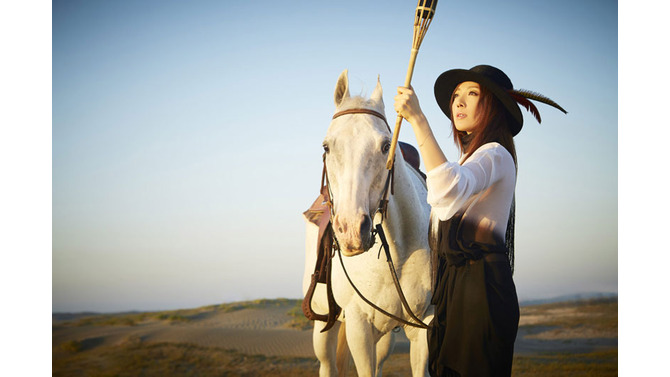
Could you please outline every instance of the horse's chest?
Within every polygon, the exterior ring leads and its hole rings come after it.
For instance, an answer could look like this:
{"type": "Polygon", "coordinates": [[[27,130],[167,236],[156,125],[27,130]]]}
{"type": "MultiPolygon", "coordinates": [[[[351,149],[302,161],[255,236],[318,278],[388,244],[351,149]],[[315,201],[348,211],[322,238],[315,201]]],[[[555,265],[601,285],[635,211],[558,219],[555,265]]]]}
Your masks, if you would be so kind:
{"type": "MultiPolygon", "coordinates": [[[[402,313],[402,307],[395,288],[389,266],[383,253],[378,258],[375,247],[365,254],[350,258],[343,258],[341,263],[338,255],[334,256],[332,273],[333,291],[336,300],[343,308],[363,313],[369,318],[375,318],[381,316],[380,320],[372,322],[388,322],[388,318],[363,302],[355,291],[356,288],[364,297],[388,311],[402,313]],[[355,287],[348,281],[342,266],[342,261],[350,279],[355,287]]],[[[424,267],[430,265],[427,260],[423,269],[416,269],[417,260],[411,258],[404,264],[396,264],[395,268],[398,273],[399,280],[407,299],[411,306],[418,308],[422,303],[429,299],[430,289],[430,274],[420,272],[430,270],[424,267]]]]}

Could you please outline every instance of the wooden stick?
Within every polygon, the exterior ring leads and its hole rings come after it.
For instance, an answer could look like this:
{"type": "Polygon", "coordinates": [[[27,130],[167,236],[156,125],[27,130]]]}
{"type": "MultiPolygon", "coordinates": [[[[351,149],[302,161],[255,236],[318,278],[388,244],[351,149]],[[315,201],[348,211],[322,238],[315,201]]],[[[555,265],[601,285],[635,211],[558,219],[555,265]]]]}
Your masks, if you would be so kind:
{"type": "MultiPolygon", "coordinates": [[[[388,171],[393,167],[395,152],[399,136],[400,129],[403,118],[400,114],[398,114],[392,138],[391,146],[387,160],[386,167],[388,171]]],[[[410,58],[408,69],[405,80],[405,88],[410,86],[416,59],[418,52],[418,48],[412,48],[410,58]]]]}

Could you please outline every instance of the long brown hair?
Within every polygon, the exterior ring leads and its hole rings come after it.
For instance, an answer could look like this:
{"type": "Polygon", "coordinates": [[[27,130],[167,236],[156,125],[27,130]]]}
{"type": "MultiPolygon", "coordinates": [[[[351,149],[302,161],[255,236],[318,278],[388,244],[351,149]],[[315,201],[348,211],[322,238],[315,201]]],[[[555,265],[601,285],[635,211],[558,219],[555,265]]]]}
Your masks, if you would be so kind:
{"type": "MultiPolygon", "coordinates": [[[[480,99],[478,105],[476,118],[477,126],[476,125],[477,132],[472,132],[469,136],[466,132],[457,130],[452,119],[452,132],[454,140],[465,160],[480,147],[485,144],[491,142],[497,142],[507,149],[512,156],[516,167],[517,163],[516,152],[513,137],[508,124],[513,121],[501,102],[484,86],[480,84],[480,99]]],[[[450,104],[451,110],[454,100],[454,94],[452,93],[450,104]]]]}
{"type": "MultiPolygon", "coordinates": [[[[464,161],[473,153],[484,144],[491,142],[498,142],[511,154],[515,164],[515,169],[518,165],[515,147],[512,133],[509,124],[514,121],[511,116],[499,100],[484,86],[480,84],[480,97],[476,114],[476,131],[468,135],[467,132],[457,130],[452,119],[452,131],[455,141],[458,146],[464,161]]],[[[512,273],[514,272],[515,226],[515,197],[513,197],[509,215],[505,237],[506,254],[512,273]]],[[[450,104],[451,110],[454,100],[454,94],[452,93],[450,104]]]]}

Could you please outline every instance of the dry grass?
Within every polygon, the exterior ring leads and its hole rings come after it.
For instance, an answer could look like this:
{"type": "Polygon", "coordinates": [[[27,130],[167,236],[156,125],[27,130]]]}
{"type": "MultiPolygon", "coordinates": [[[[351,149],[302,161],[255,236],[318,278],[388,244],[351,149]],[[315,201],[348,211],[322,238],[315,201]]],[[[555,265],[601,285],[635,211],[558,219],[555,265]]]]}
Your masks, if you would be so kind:
{"type": "Polygon", "coordinates": [[[66,376],[70,377],[85,376],[98,377],[151,376],[199,376],[203,377],[216,376],[260,376],[264,375],[283,376],[314,376],[318,370],[316,359],[271,357],[259,355],[245,355],[235,351],[211,347],[203,347],[180,343],[158,343],[146,344],[131,340],[125,344],[117,346],[103,347],[71,353],[58,353],[53,356],[53,376],[66,376]]]}
{"type": "MultiPolygon", "coordinates": [[[[617,376],[618,370],[618,353],[616,349],[605,351],[581,354],[565,353],[560,353],[532,356],[518,356],[514,357],[512,377],[535,377],[539,376],[546,377],[604,377],[617,376]]],[[[408,354],[394,354],[385,362],[383,373],[384,377],[398,377],[411,375],[410,363],[408,354]]],[[[351,362],[348,375],[356,377],[356,370],[351,362]]]]}
{"type": "Polygon", "coordinates": [[[572,327],[587,325],[591,326],[595,326],[603,330],[616,330],[618,326],[618,300],[614,298],[608,298],[606,299],[598,299],[578,301],[573,301],[524,307],[521,308],[521,315],[527,319],[541,317],[545,319],[541,321],[541,325],[572,327]]]}
{"type": "MultiPolygon", "coordinates": [[[[234,350],[175,342],[144,342],[140,336],[130,335],[115,344],[101,342],[101,338],[86,338],[82,340],[63,339],[63,343],[53,345],[52,362],[53,376],[204,376],[318,376],[318,361],[314,358],[278,357],[245,354],[234,350]]],[[[616,299],[608,299],[522,307],[522,328],[534,330],[525,332],[530,337],[539,337],[534,341],[563,343],[576,341],[580,338],[590,342],[591,337],[616,336],[618,324],[618,306],[616,299]]],[[[262,300],[210,306],[194,309],[161,312],[90,316],[53,327],[69,326],[72,331],[79,331],[79,326],[134,326],[157,321],[167,324],[184,322],[197,324],[199,320],[218,312],[228,313],[246,309],[258,309],[279,307],[286,308],[290,320],[283,325],[298,330],[312,328],[312,322],[305,319],[300,308],[301,300],[262,300]]],[[[616,376],[618,372],[618,348],[614,347],[593,349],[580,353],[555,350],[551,354],[534,351],[529,354],[517,355],[514,360],[513,373],[514,377],[539,376],[555,377],[570,376],[616,376]]],[[[384,376],[389,377],[410,375],[409,354],[397,353],[391,356],[384,366],[384,376]]],[[[349,376],[356,376],[355,368],[351,362],[349,376]]]]}
{"type": "MultiPolygon", "coordinates": [[[[131,340],[125,345],[100,348],[59,355],[53,359],[53,376],[91,376],[95,377],[154,376],[254,376],[271,375],[280,377],[287,376],[316,376],[318,372],[318,361],[314,358],[267,357],[260,355],[246,355],[235,351],[211,347],[201,347],[189,344],[171,343],[145,344],[131,340]]],[[[512,376],[519,377],[535,376],[554,377],[604,377],[617,375],[617,349],[600,352],[581,354],[552,354],[524,357],[515,357],[512,376]]],[[[404,376],[410,375],[409,354],[393,354],[385,364],[384,373],[385,377],[404,376]]],[[[355,368],[351,362],[349,376],[356,376],[355,368]]]]}
{"type": "Polygon", "coordinates": [[[581,354],[550,354],[535,356],[519,357],[515,357],[513,367],[513,376],[517,377],[538,376],[565,377],[606,377],[618,375],[618,349],[612,349],[604,351],[581,354]]]}
{"type": "Polygon", "coordinates": [[[308,330],[314,328],[314,321],[307,319],[304,314],[302,310],[301,304],[302,302],[300,301],[293,306],[288,312],[288,315],[292,318],[290,322],[287,323],[287,327],[296,329],[301,330],[308,330]]]}
{"type": "Polygon", "coordinates": [[[114,314],[95,314],[72,321],[61,322],[57,326],[74,326],[78,327],[85,326],[133,326],[152,321],[164,321],[169,323],[180,322],[187,322],[191,320],[191,317],[209,310],[210,306],[205,308],[159,312],[128,313],[114,314]]]}
{"type": "Polygon", "coordinates": [[[533,328],[537,328],[537,334],[529,337],[549,339],[563,339],[614,338],[618,337],[618,300],[610,298],[548,304],[525,307],[521,308],[520,330],[527,329],[536,332],[533,328]]]}

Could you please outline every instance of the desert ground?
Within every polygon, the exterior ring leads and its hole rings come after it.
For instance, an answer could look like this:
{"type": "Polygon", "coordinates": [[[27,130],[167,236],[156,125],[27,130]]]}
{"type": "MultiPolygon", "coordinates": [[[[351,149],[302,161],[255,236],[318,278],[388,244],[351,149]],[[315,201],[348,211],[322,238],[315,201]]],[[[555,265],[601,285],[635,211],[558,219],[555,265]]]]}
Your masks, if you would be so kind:
{"type": "MultiPolygon", "coordinates": [[[[276,299],[224,304],[177,311],[106,314],[84,313],[75,314],[57,313],[52,314],[52,367],[54,376],[259,376],[271,374],[275,376],[318,376],[318,363],[312,350],[311,323],[301,314],[300,300],[276,299]]],[[[527,306],[521,306],[520,327],[515,348],[513,376],[616,376],[618,353],[618,303],[616,298],[607,298],[527,306]]],[[[410,376],[409,343],[400,330],[392,357],[384,365],[383,376],[410,376]]],[[[354,365],[350,363],[349,376],[356,376],[354,365]]]]}

